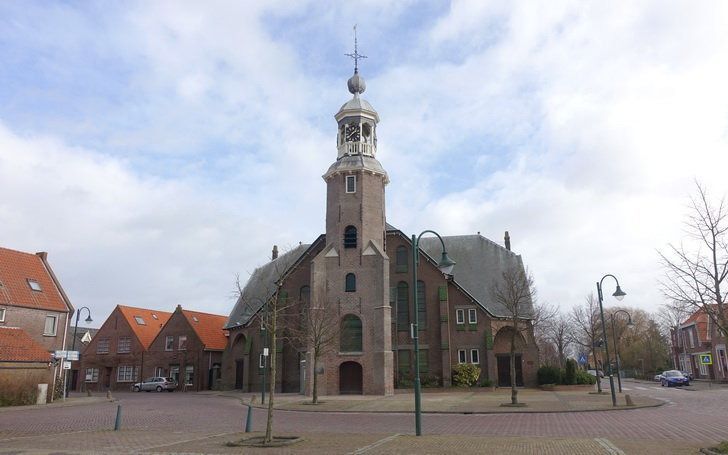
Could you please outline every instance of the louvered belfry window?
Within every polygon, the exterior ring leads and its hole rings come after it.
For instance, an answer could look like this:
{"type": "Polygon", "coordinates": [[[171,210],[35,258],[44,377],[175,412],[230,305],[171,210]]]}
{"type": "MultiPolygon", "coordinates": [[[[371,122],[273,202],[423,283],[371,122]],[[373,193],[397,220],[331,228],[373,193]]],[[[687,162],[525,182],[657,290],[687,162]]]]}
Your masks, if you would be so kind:
{"type": "Polygon", "coordinates": [[[350,225],[345,228],[344,235],[344,248],[357,248],[357,228],[350,225]]]}

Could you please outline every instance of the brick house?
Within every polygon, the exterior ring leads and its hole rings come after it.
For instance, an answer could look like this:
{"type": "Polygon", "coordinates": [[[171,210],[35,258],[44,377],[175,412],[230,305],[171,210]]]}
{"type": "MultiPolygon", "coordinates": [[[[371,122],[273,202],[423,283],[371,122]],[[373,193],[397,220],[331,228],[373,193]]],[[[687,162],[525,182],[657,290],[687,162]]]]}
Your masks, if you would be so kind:
{"type": "Polygon", "coordinates": [[[222,353],[227,344],[227,334],[223,327],[227,320],[226,316],[217,315],[187,310],[178,305],[167,322],[150,345],[144,362],[143,377],[166,376],[175,378],[179,385],[179,390],[197,391],[214,389],[221,377],[221,365],[222,353]]]}
{"type": "Polygon", "coordinates": [[[673,360],[680,370],[692,373],[695,378],[728,381],[728,357],[726,353],[726,338],[719,333],[716,326],[706,312],[700,308],[692,314],[675,329],[671,330],[671,340],[673,360]],[[700,354],[712,354],[712,365],[703,364],[700,360],[700,354]]]}
{"type": "MultiPolygon", "coordinates": [[[[481,376],[503,386],[510,384],[508,310],[492,299],[491,290],[507,269],[525,270],[521,257],[511,251],[507,232],[504,248],[479,235],[444,236],[442,240],[451,258],[457,262],[453,276],[446,276],[436,267],[443,248],[437,238],[421,238],[417,284],[412,282],[412,240],[385,221],[385,190],[390,178],[376,157],[378,113],[360,96],[366,86],[356,70],[348,85],[353,97],[334,115],[338,125],[337,158],[323,176],[327,186],[325,233],[309,245],[303,244],[279,256],[275,247],[270,261],[254,271],[224,326],[230,333],[228,345],[223,356],[223,386],[247,391],[260,390],[266,359],[261,355],[265,341],[260,326],[263,309],[277,290],[279,299],[292,317],[316,307],[335,314],[339,331],[336,347],[324,356],[319,369],[321,394],[355,393],[389,395],[398,387],[408,387],[412,382],[415,360],[409,325],[419,320],[421,378],[432,384],[450,386],[452,369],[459,363],[474,363],[482,368],[481,376]],[[416,315],[412,302],[415,286],[420,304],[416,315]]],[[[275,347],[277,354],[277,390],[311,394],[313,367],[308,347],[282,342],[275,347]]],[[[526,330],[517,335],[517,383],[535,385],[538,354],[530,320],[522,320],[526,330]]]]}
{"type": "Polygon", "coordinates": [[[81,377],[79,383],[79,389],[85,388],[96,391],[115,390],[129,390],[134,382],[138,382],[142,376],[141,372],[145,370],[149,347],[172,315],[168,312],[117,305],[90,342],[82,351],[80,365],[81,377]]]}
{"type": "MultiPolygon", "coordinates": [[[[25,332],[28,336],[49,353],[59,350],[63,350],[69,337],[69,321],[74,309],[69,299],[47,260],[47,253],[43,252],[31,254],[0,247],[0,327],[16,327],[25,332]]],[[[53,367],[53,380],[62,373],[60,364],[53,367]]]]}
{"type": "Polygon", "coordinates": [[[40,398],[39,402],[44,403],[50,398],[50,384],[52,384],[54,370],[51,355],[46,348],[29,336],[27,332],[20,328],[0,326],[0,406],[4,406],[5,402],[23,404],[36,404],[27,402],[17,401],[22,395],[31,395],[36,392],[38,384],[48,384],[48,396],[40,398]]]}

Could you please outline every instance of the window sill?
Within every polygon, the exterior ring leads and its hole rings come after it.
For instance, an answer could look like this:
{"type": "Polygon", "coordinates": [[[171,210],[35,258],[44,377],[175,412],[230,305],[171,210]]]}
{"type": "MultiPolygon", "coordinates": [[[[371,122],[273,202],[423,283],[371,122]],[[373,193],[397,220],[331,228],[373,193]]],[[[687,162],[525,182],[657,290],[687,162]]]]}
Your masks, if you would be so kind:
{"type": "Polygon", "coordinates": [[[339,352],[339,355],[346,356],[362,356],[364,352],[360,351],[353,351],[351,352],[339,352]]]}
{"type": "Polygon", "coordinates": [[[58,335],[54,333],[43,333],[43,336],[50,337],[55,337],[58,335]]]}

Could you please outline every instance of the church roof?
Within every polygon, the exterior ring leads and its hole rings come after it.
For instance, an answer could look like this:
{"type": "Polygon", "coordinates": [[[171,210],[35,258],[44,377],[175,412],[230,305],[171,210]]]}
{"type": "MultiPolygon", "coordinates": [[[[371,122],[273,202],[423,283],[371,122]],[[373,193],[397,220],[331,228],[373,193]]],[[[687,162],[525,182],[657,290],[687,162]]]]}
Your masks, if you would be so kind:
{"type": "Polygon", "coordinates": [[[227,329],[247,324],[252,318],[274,294],[277,282],[284,278],[303,257],[307,251],[324,236],[320,236],[314,244],[301,244],[264,265],[256,269],[251,275],[227,320],[223,329],[227,329]]]}
{"type": "MultiPolygon", "coordinates": [[[[453,273],[453,279],[458,284],[480,303],[488,312],[497,317],[507,317],[511,316],[507,308],[492,298],[492,291],[494,284],[502,279],[502,273],[512,267],[524,269],[521,257],[511,251],[480,235],[461,235],[457,236],[442,236],[448,254],[456,263],[453,273]]],[[[441,254],[442,248],[439,240],[435,237],[423,237],[420,241],[421,250],[425,251],[436,263],[441,254]]]]}
{"type": "Polygon", "coordinates": [[[352,110],[365,110],[376,114],[375,110],[369,102],[362,98],[358,96],[354,96],[354,97],[342,105],[339,111],[340,112],[352,110]]]}

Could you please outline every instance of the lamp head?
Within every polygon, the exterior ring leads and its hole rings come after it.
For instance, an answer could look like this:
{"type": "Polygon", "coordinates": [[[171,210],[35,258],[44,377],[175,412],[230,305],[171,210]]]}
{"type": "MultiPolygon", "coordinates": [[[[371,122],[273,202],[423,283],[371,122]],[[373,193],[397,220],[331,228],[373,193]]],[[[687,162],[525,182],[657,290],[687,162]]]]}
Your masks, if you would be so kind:
{"type": "Polygon", "coordinates": [[[626,295],[626,293],[621,289],[619,285],[617,285],[616,290],[612,295],[619,301],[623,300],[623,299],[626,295]]]}
{"type": "Polygon", "coordinates": [[[85,320],[86,323],[90,323],[94,321],[92,319],[90,315],[89,313],[89,315],[85,320]]]}
{"type": "Polygon", "coordinates": [[[631,328],[635,327],[635,325],[631,319],[632,318],[630,318],[627,324],[628,329],[629,328],[631,328]]]}
{"type": "Polygon", "coordinates": [[[438,267],[441,272],[446,275],[451,275],[456,262],[450,258],[447,254],[447,252],[443,250],[441,259],[439,263],[438,262],[438,267]]]}

